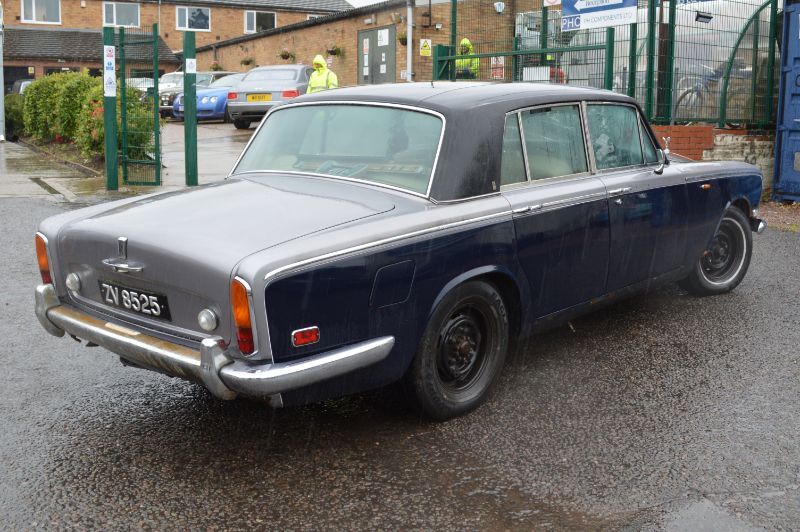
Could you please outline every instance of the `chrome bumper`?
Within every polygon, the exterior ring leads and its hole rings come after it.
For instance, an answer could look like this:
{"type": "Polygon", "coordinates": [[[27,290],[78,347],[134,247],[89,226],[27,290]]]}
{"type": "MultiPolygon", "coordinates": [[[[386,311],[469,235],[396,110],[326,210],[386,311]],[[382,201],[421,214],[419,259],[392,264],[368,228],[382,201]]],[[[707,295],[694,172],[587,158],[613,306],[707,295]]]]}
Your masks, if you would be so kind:
{"type": "Polygon", "coordinates": [[[750,221],[752,231],[758,233],[756,234],[761,234],[765,231],[767,227],[767,223],[763,220],[756,218],[751,218],[750,221]]]}
{"type": "Polygon", "coordinates": [[[263,363],[232,359],[224,353],[219,339],[204,339],[199,350],[166,341],[96,318],[60,302],[52,284],[37,286],[35,293],[35,308],[38,319],[47,332],[56,336],[63,336],[65,332],[73,336],[101,346],[117,354],[123,359],[137,366],[197,382],[205,386],[218,398],[228,400],[239,394],[255,397],[274,397],[281,393],[333,378],[376,363],[387,357],[394,344],[394,337],[386,336],[343,347],[296,361],[284,363],[263,363]]]}

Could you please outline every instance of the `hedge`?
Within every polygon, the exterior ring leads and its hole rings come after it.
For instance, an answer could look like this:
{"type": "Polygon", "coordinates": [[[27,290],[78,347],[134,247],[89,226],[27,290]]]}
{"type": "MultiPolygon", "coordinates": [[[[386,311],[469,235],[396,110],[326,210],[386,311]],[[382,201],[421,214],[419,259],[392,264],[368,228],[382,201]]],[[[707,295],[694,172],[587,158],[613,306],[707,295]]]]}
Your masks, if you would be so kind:
{"type": "MultiPolygon", "coordinates": [[[[91,77],[84,73],[65,72],[53,74],[37,79],[26,88],[21,119],[25,134],[41,141],[58,141],[74,143],[85,158],[103,157],[104,152],[103,95],[102,79],[91,77]]],[[[129,127],[128,142],[129,147],[135,147],[130,157],[141,158],[151,151],[153,146],[153,105],[151,97],[140,99],[140,94],[133,89],[128,89],[127,98],[128,123],[129,127]]],[[[118,132],[120,126],[119,95],[118,91],[117,112],[118,132]]]]}
{"type": "Polygon", "coordinates": [[[17,94],[10,94],[5,97],[6,136],[10,140],[15,140],[19,135],[23,133],[24,126],[23,121],[23,114],[24,96],[17,94]]]}

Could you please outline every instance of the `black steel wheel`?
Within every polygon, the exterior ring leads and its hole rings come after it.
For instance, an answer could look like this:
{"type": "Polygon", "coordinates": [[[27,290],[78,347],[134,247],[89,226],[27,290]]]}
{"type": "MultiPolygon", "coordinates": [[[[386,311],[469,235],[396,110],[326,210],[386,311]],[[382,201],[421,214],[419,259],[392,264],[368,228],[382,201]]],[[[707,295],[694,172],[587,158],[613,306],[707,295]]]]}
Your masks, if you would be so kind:
{"type": "Polygon", "coordinates": [[[251,122],[247,120],[239,119],[234,119],[233,122],[235,128],[240,130],[249,129],[251,122]]]}
{"type": "Polygon", "coordinates": [[[689,275],[681,282],[681,286],[691,293],[700,296],[721,294],[734,289],[743,279],[748,269],[752,254],[752,235],[749,221],[742,211],[735,207],[730,207],[723,216],[716,233],[689,275]]]}
{"type": "Polygon", "coordinates": [[[479,281],[471,281],[458,287],[444,297],[433,312],[412,365],[406,377],[406,386],[422,413],[435,420],[446,420],[473,410],[486,399],[502,368],[508,345],[509,321],[502,297],[492,285],[479,281]]]}

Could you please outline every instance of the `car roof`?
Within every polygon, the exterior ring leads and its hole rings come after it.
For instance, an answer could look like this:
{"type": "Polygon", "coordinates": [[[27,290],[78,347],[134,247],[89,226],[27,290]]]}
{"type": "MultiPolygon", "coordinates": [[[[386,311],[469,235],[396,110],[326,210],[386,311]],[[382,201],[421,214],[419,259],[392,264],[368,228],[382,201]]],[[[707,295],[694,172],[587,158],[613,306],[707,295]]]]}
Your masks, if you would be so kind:
{"type": "Polygon", "coordinates": [[[528,83],[453,82],[449,81],[405,83],[359,86],[319,92],[296,99],[297,104],[303,101],[335,100],[366,101],[401,104],[426,108],[441,112],[446,115],[455,112],[473,112],[480,108],[490,107],[494,111],[505,109],[510,110],[528,106],[565,101],[597,100],[636,103],[634,99],[610,91],[565,85],[528,83]]]}

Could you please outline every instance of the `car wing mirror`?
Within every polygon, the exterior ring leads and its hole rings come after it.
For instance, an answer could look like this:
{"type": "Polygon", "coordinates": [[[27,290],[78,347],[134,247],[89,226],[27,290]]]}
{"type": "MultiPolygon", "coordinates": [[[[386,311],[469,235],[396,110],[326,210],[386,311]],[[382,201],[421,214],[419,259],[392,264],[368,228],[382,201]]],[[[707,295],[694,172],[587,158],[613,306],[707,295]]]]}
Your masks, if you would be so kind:
{"type": "Polygon", "coordinates": [[[657,174],[662,174],[666,166],[670,165],[669,159],[669,155],[670,151],[669,146],[671,141],[671,137],[661,137],[664,142],[665,149],[657,149],[657,157],[659,165],[654,171],[657,174]]]}

